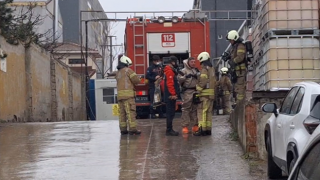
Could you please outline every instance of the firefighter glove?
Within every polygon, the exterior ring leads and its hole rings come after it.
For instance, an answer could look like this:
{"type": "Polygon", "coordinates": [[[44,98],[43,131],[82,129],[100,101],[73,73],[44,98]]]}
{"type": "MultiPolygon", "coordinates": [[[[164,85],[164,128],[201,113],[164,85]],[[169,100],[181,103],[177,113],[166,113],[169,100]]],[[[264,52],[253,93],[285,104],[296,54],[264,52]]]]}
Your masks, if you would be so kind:
{"type": "Polygon", "coordinates": [[[193,75],[192,74],[193,78],[197,79],[199,77],[197,75],[193,75]]]}

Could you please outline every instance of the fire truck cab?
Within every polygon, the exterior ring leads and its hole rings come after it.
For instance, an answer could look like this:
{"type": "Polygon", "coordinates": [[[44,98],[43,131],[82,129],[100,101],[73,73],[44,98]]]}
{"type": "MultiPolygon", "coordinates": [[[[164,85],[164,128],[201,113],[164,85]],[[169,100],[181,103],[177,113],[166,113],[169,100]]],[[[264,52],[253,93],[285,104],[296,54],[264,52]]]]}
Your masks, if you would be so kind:
{"type": "MultiPolygon", "coordinates": [[[[190,57],[196,58],[199,53],[210,50],[209,31],[209,24],[204,13],[197,10],[190,10],[189,12],[184,13],[182,17],[174,16],[157,16],[154,12],[152,18],[146,18],[146,16],[136,16],[127,19],[125,33],[125,54],[132,59],[133,63],[131,67],[137,74],[137,75],[142,77],[141,83],[136,88],[136,96],[137,116],[141,118],[145,118],[149,117],[150,107],[151,103],[148,94],[148,82],[145,78],[145,76],[147,69],[151,64],[153,55],[157,55],[161,58],[165,58],[174,55],[179,59],[179,64],[183,65],[182,61],[190,57]]],[[[177,101],[178,106],[182,101],[177,101]]],[[[199,62],[197,62],[198,67],[200,68],[199,62]]]]}

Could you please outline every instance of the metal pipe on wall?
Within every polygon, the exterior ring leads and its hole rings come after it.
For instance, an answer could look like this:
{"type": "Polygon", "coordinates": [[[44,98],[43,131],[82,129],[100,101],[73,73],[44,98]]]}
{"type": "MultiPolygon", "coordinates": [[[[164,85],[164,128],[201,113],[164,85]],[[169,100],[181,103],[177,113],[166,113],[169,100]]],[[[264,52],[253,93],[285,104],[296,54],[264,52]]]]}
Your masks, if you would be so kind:
{"type": "Polygon", "coordinates": [[[56,35],[58,31],[59,25],[58,27],[59,17],[59,0],[54,0],[54,13],[53,28],[53,41],[55,41],[57,37],[56,35]]]}

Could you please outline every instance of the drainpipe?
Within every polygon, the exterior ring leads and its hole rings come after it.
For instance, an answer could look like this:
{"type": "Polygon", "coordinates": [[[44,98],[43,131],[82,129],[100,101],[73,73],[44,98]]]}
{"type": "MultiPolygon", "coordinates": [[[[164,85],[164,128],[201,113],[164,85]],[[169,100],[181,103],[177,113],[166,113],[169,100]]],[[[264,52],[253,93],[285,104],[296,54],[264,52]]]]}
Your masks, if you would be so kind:
{"type": "Polygon", "coordinates": [[[59,15],[59,0],[54,0],[54,14],[53,29],[53,41],[55,41],[57,37],[56,36],[56,32],[58,32],[58,27],[59,17],[58,13],[59,15]]]}

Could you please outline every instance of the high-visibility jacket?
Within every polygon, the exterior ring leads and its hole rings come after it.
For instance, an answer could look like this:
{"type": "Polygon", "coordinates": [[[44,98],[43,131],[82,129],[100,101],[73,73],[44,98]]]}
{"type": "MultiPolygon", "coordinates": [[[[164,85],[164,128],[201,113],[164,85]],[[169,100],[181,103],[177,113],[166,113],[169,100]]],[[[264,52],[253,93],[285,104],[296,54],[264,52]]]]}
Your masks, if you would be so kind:
{"type": "Polygon", "coordinates": [[[118,100],[127,99],[134,97],[135,97],[135,85],[139,84],[140,83],[140,79],[135,72],[131,69],[127,67],[124,67],[116,72],[117,88],[118,95],[118,100]]]}
{"type": "Polygon", "coordinates": [[[214,99],[216,84],[216,82],[215,71],[213,67],[201,65],[200,77],[197,86],[196,84],[196,89],[199,93],[199,96],[203,96],[211,98],[209,99],[214,99]]]}

